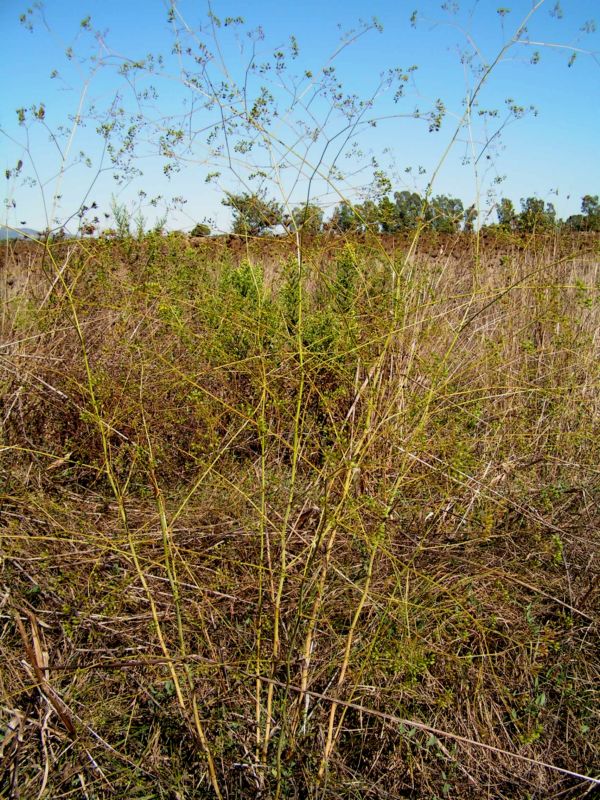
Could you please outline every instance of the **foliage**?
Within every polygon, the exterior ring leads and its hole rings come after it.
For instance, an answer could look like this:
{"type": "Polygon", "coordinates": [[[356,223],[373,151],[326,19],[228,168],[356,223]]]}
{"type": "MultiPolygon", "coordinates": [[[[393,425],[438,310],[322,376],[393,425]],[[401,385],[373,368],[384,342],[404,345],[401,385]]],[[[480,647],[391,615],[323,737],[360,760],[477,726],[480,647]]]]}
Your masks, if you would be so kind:
{"type": "Polygon", "coordinates": [[[515,229],[517,224],[517,213],[512,200],[502,197],[497,207],[498,225],[504,230],[510,231],[515,229]]]}
{"type": "Polygon", "coordinates": [[[570,216],[565,224],[572,229],[578,231],[585,231],[600,232],[600,204],[598,195],[586,195],[582,198],[581,207],[581,214],[570,216]]]}
{"type": "MultiPolygon", "coordinates": [[[[369,230],[373,232],[394,233],[417,230],[420,225],[425,225],[431,230],[442,233],[458,233],[467,223],[467,216],[461,199],[439,194],[430,200],[426,200],[417,193],[404,190],[394,193],[394,202],[386,194],[376,203],[372,200],[366,200],[360,204],[353,206],[346,202],[341,203],[334,211],[331,220],[330,227],[339,232],[356,232],[369,230]]],[[[471,208],[468,218],[468,227],[472,228],[476,214],[475,209],[471,208]]]]}
{"type": "Polygon", "coordinates": [[[474,232],[478,214],[477,208],[473,205],[472,205],[466,209],[464,213],[464,222],[463,229],[465,233],[470,233],[474,232]]]}
{"type": "Polygon", "coordinates": [[[394,193],[395,209],[395,222],[396,230],[414,230],[424,218],[425,206],[424,200],[418,193],[405,190],[394,193]]]}
{"type": "Polygon", "coordinates": [[[427,205],[425,214],[426,218],[429,223],[432,230],[442,233],[458,233],[462,228],[464,221],[465,212],[463,204],[460,199],[442,195],[438,195],[431,200],[427,205]]]}
{"type": "Polygon", "coordinates": [[[205,237],[211,235],[211,230],[210,226],[204,223],[197,223],[191,231],[190,234],[191,237],[205,237]]]}
{"type": "Polygon", "coordinates": [[[539,198],[533,197],[529,197],[521,200],[521,212],[518,216],[517,221],[517,229],[523,232],[529,233],[551,229],[556,225],[556,213],[553,205],[539,198]]]}
{"type": "Polygon", "coordinates": [[[337,206],[334,210],[329,225],[330,229],[338,233],[348,233],[352,231],[356,231],[360,226],[360,219],[355,209],[349,203],[344,201],[337,206]]]}
{"type": "Polygon", "coordinates": [[[283,217],[283,212],[280,204],[273,200],[267,200],[265,192],[249,193],[245,192],[238,194],[227,193],[227,197],[221,201],[223,205],[232,209],[233,219],[232,232],[237,235],[248,236],[260,236],[271,230],[276,226],[282,223],[283,217]]]}
{"type": "Polygon", "coordinates": [[[308,203],[301,206],[294,208],[292,212],[293,224],[294,228],[304,233],[313,234],[317,234],[322,231],[324,213],[322,208],[312,203],[308,203]]]}

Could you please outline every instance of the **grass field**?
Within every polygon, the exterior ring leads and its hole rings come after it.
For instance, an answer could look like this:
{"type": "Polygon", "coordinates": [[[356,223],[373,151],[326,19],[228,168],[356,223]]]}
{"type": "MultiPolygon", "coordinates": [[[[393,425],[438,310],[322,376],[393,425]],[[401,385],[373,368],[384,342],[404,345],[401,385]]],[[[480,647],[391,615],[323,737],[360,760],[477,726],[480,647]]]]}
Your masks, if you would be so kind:
{"type": "Polygon", "coordinates": [[[600,240],[593,236],[424,238],[416,247],[402,240],[319,238],[306,243],[300,268],[291,241],[266,239],[252,244],[170,235],[121,242],[97,240],[3,246],[0,363],[1,721],[0,797],[29,798],[553,798],[593,797],[598,770],[598,530],[600,522],[600,240]]]}

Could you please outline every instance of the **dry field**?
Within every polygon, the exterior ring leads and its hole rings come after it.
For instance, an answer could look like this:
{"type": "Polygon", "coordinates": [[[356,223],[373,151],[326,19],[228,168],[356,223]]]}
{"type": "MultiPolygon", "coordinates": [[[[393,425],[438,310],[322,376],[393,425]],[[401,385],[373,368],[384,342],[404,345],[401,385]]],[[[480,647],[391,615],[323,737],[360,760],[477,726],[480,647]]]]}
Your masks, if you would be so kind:
{"type": "Polygon", "coordinates": [[[2,245],[0,338],[0,797],[15,798],[427,798],[592,798],[599,778],[598,549],[600,518],[600,240],[590,236],[538,239],[442,237],[420,241],[316,239],[307,243],[301,268],[288,241],[189,240],[177,234],[135,240],[2,245]]]}

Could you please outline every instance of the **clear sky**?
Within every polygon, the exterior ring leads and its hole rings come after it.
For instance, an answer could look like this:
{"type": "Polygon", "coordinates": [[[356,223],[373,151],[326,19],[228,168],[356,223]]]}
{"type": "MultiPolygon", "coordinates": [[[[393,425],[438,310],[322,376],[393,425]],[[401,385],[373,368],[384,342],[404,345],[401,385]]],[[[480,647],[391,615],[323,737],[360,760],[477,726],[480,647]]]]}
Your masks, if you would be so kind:
{"type": "Polygon", "coordinates": [[[385,169],[395,189],[424,189],[435,174],[434,193],[451,194],[485,209],[490,191],[515,200],[533,193],[554,203],[561,217],[578,212],[582,194],[600,194],[600,33],[592,22],[600,13],[599,0],[549,0],[537,4],[529,0],[486,0],[443,3],[439,0],[305,0],[300,4],[281,0],[213,0],[212,11],[221,20],[242,16],[245,24],[211,27],[205,0],[180,0],[174,21],[167,21],[168,4],[161,0],[47,0],[31,18],[33,31],[18,20],[31,4],[0,0],[3,45],[0,54],[4,98],[0,110],[2,168],[12,170],[4,191],[9,205],[2,222],[45,228],[47,218],[68,219],[83,203],[97,202],[100,212],[109,211],[111,195],[134,209],[138,189],[146,191],[144,213],[150,221],[162,212],[163,200],[155,208],[147,205],[152,195],[183,196],[187,201],[181,210],[170,212],[168,227],[188,228],[206,216],[225,229],[230,218],[220,202],[224,190],[264,187],[270,195],[295,203],[310,194],[330,207],[341,197],[367,197],[375,170],[385,169]],[[123,108],[121,142],[131,123],[130,114],[139,114],[138,144],[132,165],[144,174],[120,184],[115,179],[96,127],[111,120],[110,109],[123,108]],[[491,73],[477,98],[470,125],[462,128],[450,152],[444,155],[483,67],[492,63],[533,5],[539,5],[519,43],[510,48],[491,73]],[[279,113],[268,121],[260,117],[265,134],[244,135],[234,121],[243,105],[243,89],[250,107],[266,86],[279,113]],[[334,65],[344,95],[374,101],[359,117],[346,116],[324,84],[323,67],[334,65]],[[123,59],[143,59],[151,52],[165,58],[155,75],[118,75],[123,59]],[[170,130],[182,132],[174,146],[179,169],[165,176],[166,160],[158,155],[160,138],[170,130]],[[183,74],[206,46],[211,56],[202,81],[194,87],[183,74]],[[375,16],[383,29],[371,29],[335,55],[341,37],[375,16]],[[44,103],[44,120],[19,126],[16,109],[44,103]],[[439,131],[428,132],[433,118],[415,119],[414,114],[432,111],[440,99],[446,112],[439,131]],[[231,125],[226,142],[219,133],[207,144],[207,135],[223,113],[231,125]],[[508,118],[507,100],[525,109],[536,107],[496,132],[508,118]],[[388,70],[399,67],[408,79],[384,87],[388,70]],[[217,96],[225,82],[220,104],[206,107],[207,79],[217,96]],[[253,51],[255,65],[271,62],[268,72],[246,71],[253,51]],[[82,117],[74,137],[69,136],[70,121],[79,111],[82,117]],[[285,51],[286,69],[277,70],[277,50],[285,51]],[[299,54],[294,59],[289,36],[296,36],[299,54]],[[88,13],[92,17],[88,30],[79,25],[88,13]],[[393,102],[398,85],[404,86],[404,96],[393,102]],[[172,53],[177,30],[181,52],[172,53]],[[18,175],[13,171],[20,159],[24,163],[18,175]],[[209,185],[206,175],[220,173],[209,185]]]}

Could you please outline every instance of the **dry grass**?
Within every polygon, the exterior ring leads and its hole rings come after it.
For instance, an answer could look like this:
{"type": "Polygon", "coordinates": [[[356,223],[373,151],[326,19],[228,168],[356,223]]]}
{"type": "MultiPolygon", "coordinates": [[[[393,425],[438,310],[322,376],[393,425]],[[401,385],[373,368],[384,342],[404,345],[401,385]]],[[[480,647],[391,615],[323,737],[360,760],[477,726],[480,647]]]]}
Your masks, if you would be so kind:
{"type": "MultiPolygon", "coordinates": [[[[222,244],[191,248],[182,237],[149,237],[142,243],[79,242],[25,258],[29,275],[4,295],[0,357],[2,601],[0,710],[2,721],[0,796],[19,798],[244,798],[570,798],[592,796],[598,766],[597,543],[600,514],[599,374],[600,280],[597,240],[488,241],[478,255],[470,240],[428,240],[408,259],[402,244],[311,242],[301,273],[278,242],[244,261],[222,244]]],[[[16,273],[15,252],[5,251],[5,275],[16,273]]]]}

